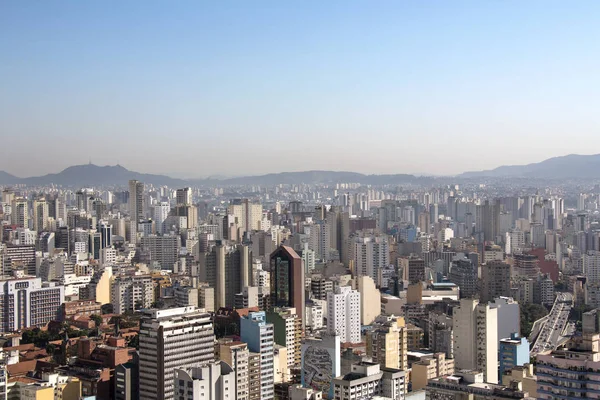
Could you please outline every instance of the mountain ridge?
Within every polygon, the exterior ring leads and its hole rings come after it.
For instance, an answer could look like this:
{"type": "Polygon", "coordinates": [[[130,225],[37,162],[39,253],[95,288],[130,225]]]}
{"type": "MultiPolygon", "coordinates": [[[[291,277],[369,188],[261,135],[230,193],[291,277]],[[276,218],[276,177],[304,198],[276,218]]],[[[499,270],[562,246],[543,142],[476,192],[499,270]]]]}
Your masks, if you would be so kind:
{"type": "Polygon", "coordinates": [[[432,177],[419,177],[408,174],[394,174],[368,175],[355,172],[317,170],[294,172],[286,172],[218,179],[212,178],[186,180],[174,178],[164,175],[148,174],[131,171],[120,165],[110,166],[100,166],[92,164],[85,164],[68,167],[57,173],[52,173],[41,176],[20,178],[0,170],[0,185],[23,184],[33,186],[43,186],[52,184],[64,186],[126,186],[129,180],[134,179],[157,186],[166,185],[172,187],[191,185],[208,185],[212,184],[231,185],[244,185],[249,184],[264,185],[314,183],[332,183],[341,181],[363,183],[379,185],[384,184],[410,183],[432,181],[432,177]]]}
{"type": "Polygon", "coordinates": [[[572,178],[595,179],[600,178],[600,154],[587,155],[569,154],[569,155],[553,157],[540,162],[521,165],[505,165],[489,170],[464,172],[456,177],[462,178],[501,177],[536,178],[551,179],[565,179],[572,178]]]}

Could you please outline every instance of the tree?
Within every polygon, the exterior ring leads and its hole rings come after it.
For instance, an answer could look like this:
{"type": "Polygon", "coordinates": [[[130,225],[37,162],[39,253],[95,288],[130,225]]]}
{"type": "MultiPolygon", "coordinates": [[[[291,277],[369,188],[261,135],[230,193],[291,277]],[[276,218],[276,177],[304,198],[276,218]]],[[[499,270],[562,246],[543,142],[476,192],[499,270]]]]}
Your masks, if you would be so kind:
{"type": "Polygon", "coordinates": [[[521,320],[520,321],[521,335],[524,337],[528,337],[530,334],[533,327],[533,323],[537,320],[544,317],[548,314],[548,310],[544,306],[537,304],[521,304],[520,307],[521,320]]]}
{"type": "Polygon", "coordinates": [[[133,337],[132,337],[128,345],[129,347],[133,347],[139,350],[139,336],[137,335],[133,337]]]}
{"type": "Polygon", "coordinates": [[[56,351],[56,346],[53,344],[49,343],[46,347],[46,351],[48,355],[53,356],[56,351]]]}
{"type": "Polygon", "coordinates": [[[90,316],[90,318],[95,324],[95,328],[97,329],[101,326],[103,322],[103,318],[100,315],[94,314],[90,316]]]}
{"type": "Polygon", "coordinates": [[[114,312],[114,308],[112,304],[110,303],[109,303],[101,306],[101,313],[104,314],[111,314],[114,312]]]}

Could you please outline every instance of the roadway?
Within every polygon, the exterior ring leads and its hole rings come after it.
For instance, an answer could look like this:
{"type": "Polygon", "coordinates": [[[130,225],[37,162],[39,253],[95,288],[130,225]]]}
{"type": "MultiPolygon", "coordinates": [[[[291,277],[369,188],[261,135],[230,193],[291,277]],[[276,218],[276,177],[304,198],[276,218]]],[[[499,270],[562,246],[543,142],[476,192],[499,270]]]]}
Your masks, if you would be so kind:
{"type": "Polygon", "coordinates": [[[540,332],[531,350],[530,354],[534,356],[542,352],[554,350],[564,339],[564,335],[568,335],[572,329],[568,324],[568,317],[571,309],[573,298],[571,293],[558,293],[552,308],[546,319],[540,329],[540,332]]]}

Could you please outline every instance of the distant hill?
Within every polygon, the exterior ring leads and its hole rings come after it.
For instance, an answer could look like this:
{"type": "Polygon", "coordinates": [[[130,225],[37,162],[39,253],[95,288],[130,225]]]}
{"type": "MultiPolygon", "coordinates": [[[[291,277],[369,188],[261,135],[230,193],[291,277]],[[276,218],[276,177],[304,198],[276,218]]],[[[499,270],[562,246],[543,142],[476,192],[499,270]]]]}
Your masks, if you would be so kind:
{"type": "Polygon", "coordinates": [[[112,166],[99,166],[90,164],[69,167],[58,173],[44,175],[36,177],[18,178],[6,173],[0,173],[0,184],[4,185],[19,184],[24,184],[34,186],[40,186],[53,184],[67,186],[75,186],[79,187],[90,186],[113,185],[127,185],[128,181],[132,179],[136,179],[146,183],[157,185],[180,186],[185,186],[187,182],[180,179],[176,179],[161,175],[146,174],[130,171],[120,165],[112,166]]]}
{"type": "Polygon", "coordinates": [[[426,177],[417,177],[413,175],[404,174],[382,175],[369,175],[353,172],[325,171],[315,171],[291,172],[274,173],[265,175],[240,177],[218,180],[210,179],[192,181],[193,183],[200,184],[218,183],[224,185],[265,185],[288,184],[298,184],[305,183],[310,184],[321,183],[352,182],[356,183],[377,185],[392,184],[403,184],[421,182],[430,182],[434,178],[426,177]]]}
{"type": "Polygon", "coordinates": [[[166,185],[172,187],[182,187],[188,185],[262,185],[314,183],[355,182],[357,183],[378,185],[393,184],[424,183],[431,182],[434,178],[426,177],[418,177],[406,174],[378,175],[368,175],[352,172],[320,171],[288,172],[222,179],[211,178],[190,180],[177,179],[162,175],[144,174],[128,170],[120,165],[112,166],[99,166],[91,164],[70,167],[60,172],[37,177],[19,178],[5,172],[0,172],[0,185],[24,184],[33,186],[56,185],[80,187],[91,186],[127,185],[129,180],[134,179],[153,185],[166,185]]]}
{"type": "Polygon", "coordinates": [[[0,184],[4,185],[15,184],[21,179],[17,177],[4,171],[0,171],[0,184]]]}
{"type": "Polygon", "coordinates": [[[586,179],[595,179],[600,178],[600,154],[592,155],[577,155],[573,154],[548,159],[542,162],[523,165],[502,166],[491,170],[481,171],[466,172],[458,176],[463,178],[486,177],[513,177],[532,178],[555,179],[581,178],[586,179]]]}

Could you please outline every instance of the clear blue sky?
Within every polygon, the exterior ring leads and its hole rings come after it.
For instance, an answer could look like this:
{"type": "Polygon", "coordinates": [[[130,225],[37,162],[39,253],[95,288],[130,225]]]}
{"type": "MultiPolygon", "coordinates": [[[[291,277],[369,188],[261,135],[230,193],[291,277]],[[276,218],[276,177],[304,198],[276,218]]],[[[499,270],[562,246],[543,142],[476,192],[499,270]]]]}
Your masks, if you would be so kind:
{"type": "Polygon", "coordinates": [[[600,1],[416,1],[6,1],[0,3],[0,169],[22,176],[52,172],[77,163],[120,164],[135,171],[200,176],[212,174],[236,175],[314,169],[348,170],[372,173],[395,172],[449,174],[501,165],[534,162],[556,155],[600,153],[600,1]]]}

